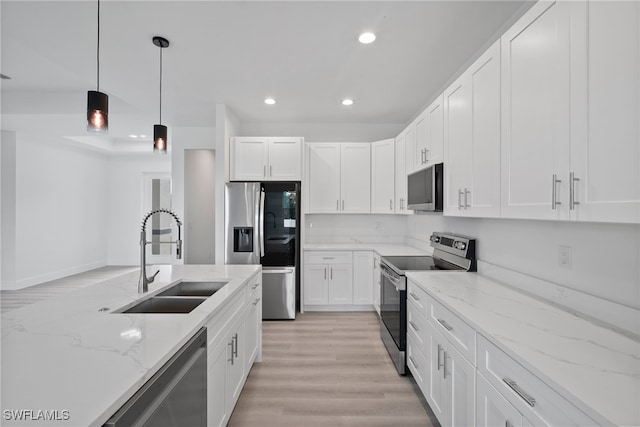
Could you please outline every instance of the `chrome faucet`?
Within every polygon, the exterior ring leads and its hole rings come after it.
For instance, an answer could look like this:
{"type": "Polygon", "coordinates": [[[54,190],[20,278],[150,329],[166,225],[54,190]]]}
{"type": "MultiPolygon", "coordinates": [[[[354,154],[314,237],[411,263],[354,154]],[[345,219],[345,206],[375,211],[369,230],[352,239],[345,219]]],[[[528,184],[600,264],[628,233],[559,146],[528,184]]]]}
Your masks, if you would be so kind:
{"type": "Polygon", "coordinates": [[[148,284],[153,282],[159,271],[159,270],[149,277],[146,276],[146,245],[153,242],[146,242],[146,224],[148,219],[155,214],[162,213],[167,213],[173,217],[178,227],[178,237],[176,241],[170,242],[157,242],[154,244],[176,244],[176,258],[181,259],[182,257],[181,222],[177,215],[171,211],[166,209],[158,209],[150,212],[143,218],[142,222],[140,238],[141,256],[141,261],[140,276],[138,286],[138,293],[144,293],[148,291],[148,284]]]}

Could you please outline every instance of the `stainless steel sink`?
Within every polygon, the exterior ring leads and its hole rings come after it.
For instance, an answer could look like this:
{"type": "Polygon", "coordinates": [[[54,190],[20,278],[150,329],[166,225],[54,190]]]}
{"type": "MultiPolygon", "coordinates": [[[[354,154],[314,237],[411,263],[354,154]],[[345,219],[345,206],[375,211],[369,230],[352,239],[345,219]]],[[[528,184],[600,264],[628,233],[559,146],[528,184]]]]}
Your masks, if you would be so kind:
{"type": "Polygon", "coordinates": [[[207,282],[183,281],[158,294],[158,296],[180,296],[209,297],[222,288],[228,282],[213,282],[211,281],[207,282]]]}
{"type": "Polygon", "coordinates": [[[189,313],[208,298],[204,297],[189,297],[167,296],[156,296],[141,302],[126,310],[116,312],[121,313],[181,313],[179,314],[189,313]]]}

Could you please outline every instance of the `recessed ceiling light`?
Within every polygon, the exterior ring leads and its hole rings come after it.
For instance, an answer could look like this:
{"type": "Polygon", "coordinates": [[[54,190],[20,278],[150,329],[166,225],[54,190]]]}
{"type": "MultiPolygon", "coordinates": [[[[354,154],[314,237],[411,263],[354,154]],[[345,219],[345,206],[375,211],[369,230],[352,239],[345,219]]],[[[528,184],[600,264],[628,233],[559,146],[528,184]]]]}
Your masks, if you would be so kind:
{"type": "Polygon", "coordinates": [[[351,99],[347,99],[349,98],[342,100],[342,105],[346,106],[350,106],[353,105],[354,101],[351,99]]]}
{"type": "Polygon", "coordinates": [[[264,101],[266,104],[271,105],[275,104],[276,103],[275,99],[271,98],[266,98],[264,101]]]}
{"type": "Polygon", "coordinates": [[[148,136],[144,134],[142,134],[138,136],[141,138],[145,138],[148,136]]]}
{"type": "Polygon", "coordinates": [[[138,135],[132,134],[131,134],[128,136],[131,138],[135,138],[133,139],[138,138],[138,135]]]}
{"type": "Polygon", "coordinates": [[[361,33],[358,39],[361,43],[366,44],[372,43],[376,38],[375,34],[370,32],[361,33]]]}

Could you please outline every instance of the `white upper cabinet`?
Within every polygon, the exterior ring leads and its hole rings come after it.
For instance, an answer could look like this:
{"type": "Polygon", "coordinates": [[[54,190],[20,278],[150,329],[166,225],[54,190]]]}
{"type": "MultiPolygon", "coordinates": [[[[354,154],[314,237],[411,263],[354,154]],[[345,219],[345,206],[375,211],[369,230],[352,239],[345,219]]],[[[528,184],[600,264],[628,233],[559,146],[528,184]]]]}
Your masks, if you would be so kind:
{"type": "Polygon", "coordinates": [[[570,130],[570,16],[571,2],[538,2],[512,27],[501,37],[502,51],[502,215],[507,217],[551,219],[568,218],[567,212],[560,208],[568,203],[567,190],[570,130]]]}
{"type": "Polygon", "coordinates": [[[341,212],[346,213],[370,213],[371,165],[371,147],[369,143],[342,143],[341,148],[341,212]]]}
{"type": "Polygon", "coordinates": [[[400,214],[410,214],[414,211],[407,210],[407,166],[406,143],[405,134],[402,134],[395,139],[395,213],[400,214]]]}
{"type": "Polygon", "coordinates": [[[564,171],[569,189],[568,208],[572,219],[580,220],[636,223],[640,221],[640,3],[636,1],[596,1],[577,3],[574,7],[579,18],[572,21],[583,24],[571,35],[582,42],[572,65],[572,131],[570,168],[564,171]]]}
{"type": "Polygon", "coordinates": [[[395,183],[395,139],[388,139],[372,143],[372,161],[371,210],[372,213],[394,213],[395,183]]]}
{"type": "Polygon", "coordinates": [[[234,137],[231,142],[231,181],[300,181],[302,168],[302,138],[296,137],[270,138],[264,137],[234,137]]]}
{"type": "Polygon", "coordinates": [[[499,216],[500,210],[500,43],[496,42],[455,82],[444,92],[445,128],[445,214],[455,216],[499,216]]]}
{"type": "Polygon", "coordinates": [[[370,213],[371,179],[371,143],[308,143],[308,153],[307,168],[309,193],[308,202],[308,213],[370,213]]]}
{"type": "MultiPolygon", "coordinates": [[[[444,124],[444,99],[442,94],[425,110],[427,123],[426,129],[427,137],[427,141],[425,149],[425,164],[429,165],[443,162],[444,124]]],[[[417,128],[417,132],[422,128],[418,124],[417,128]]]]}
{"type": "Polygon", "coordinates": [[[413,153],[413,166],[411,172],[423,168],[427,163],[427,157],[429,149],[429,143],[428,114],[428,110],[425,110],[419,115],[411,125],[410,132],[415,140],[415,147],[413,153]]]}

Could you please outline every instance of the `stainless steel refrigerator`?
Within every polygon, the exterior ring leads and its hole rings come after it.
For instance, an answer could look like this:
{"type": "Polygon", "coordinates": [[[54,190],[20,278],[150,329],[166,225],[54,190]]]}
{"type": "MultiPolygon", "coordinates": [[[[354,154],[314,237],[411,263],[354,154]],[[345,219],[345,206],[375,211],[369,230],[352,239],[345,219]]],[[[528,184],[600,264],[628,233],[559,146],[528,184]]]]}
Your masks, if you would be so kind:
{"type": "Polygon", "coordinates": [[[263,264],[263,319],[295,319],[297,300],[299,293],[299,273],[297,268],[300,253],[299,246],[299,182],[235,182],[225,185],[225,264],[263,264]]]}

